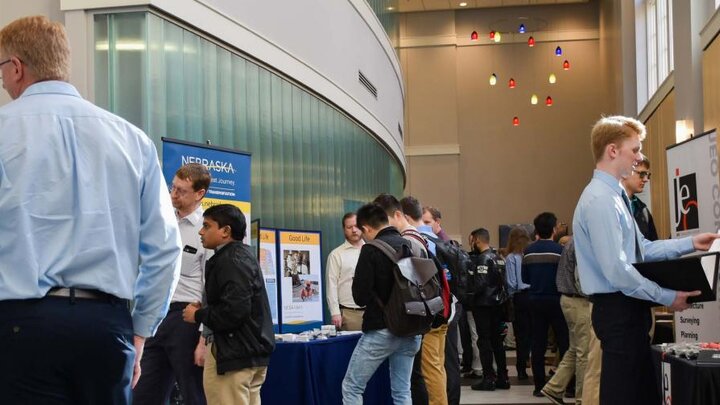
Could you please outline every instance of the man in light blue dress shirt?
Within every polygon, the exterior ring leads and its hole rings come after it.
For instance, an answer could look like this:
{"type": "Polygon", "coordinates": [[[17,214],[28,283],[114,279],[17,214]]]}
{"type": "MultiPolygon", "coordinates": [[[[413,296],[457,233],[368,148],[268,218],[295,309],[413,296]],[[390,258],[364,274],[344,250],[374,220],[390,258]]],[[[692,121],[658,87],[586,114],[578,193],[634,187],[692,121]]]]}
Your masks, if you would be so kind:
{"type": "Polygon", "coordinates": [[[0,403],[129,404],[132,386],[140,376],[140,359],[145,338],[153,335],[166,312],[179,275],[181,246],[177,223],[153,143],[143,132],[126,121],[85,101],[69,82],[69,47],[63,25],[38,16],[18,19],[0,30],[0,71],[3,87],[14,101],[0,107],[0,307],[0,403]],[[132,312],[127,308],[130,300],[135,303],[132,312]]]}
{"type": "Polygon", "coordinates": [[[642,236],[629,209],[629,200],[620,182],[623,177],[631,174],[636,164],[642,160],[641,143],[646,133],[644,125],[633,118],[615,116],[599,119],[591,132],[591,144],[596,166],[592,179],[581,195],[574,214],[573,225],[578,271],[582,290],[593,301],[592,324],[603,348],[600,393],[600,404],[658,404],[661,400],[651,360],[648,334],[651,324],[649,307],[657,302],[679,312],[689,307],[687,299],[701,293],[668,290],[645,278],[631,264],[635,262],[669,259],[698,250],[706,250],[719,235],[707,233],[681,239],[650,242],[642,236]]]}

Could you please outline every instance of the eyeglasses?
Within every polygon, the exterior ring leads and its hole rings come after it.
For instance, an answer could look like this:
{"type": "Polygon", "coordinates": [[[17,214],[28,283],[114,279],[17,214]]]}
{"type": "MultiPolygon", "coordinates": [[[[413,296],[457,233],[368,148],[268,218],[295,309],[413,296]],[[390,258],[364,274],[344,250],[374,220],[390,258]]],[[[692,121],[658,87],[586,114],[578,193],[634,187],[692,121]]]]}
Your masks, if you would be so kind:
{"type": "Polygon", "coordinates": [[[178,196],[183,197],[188,194],[194,191],[195,190],[190,190],[176,187],[171,185],[169,188],[169,193],[171,194],[176,193],[178,196]]]}
{"type": "Polygon", "coordinates": [[[8,63],[11,62],[11,59],[8,59],[2,62],[0,62],[0,68],[3,65],[8,63]]]}
{"type": "Polygon", "coordinates": [[[641,179],[643,179],[647,178],[647,180],[650,180],[651,178],[651,172],[649,171],[635,171],[641,179]]]}

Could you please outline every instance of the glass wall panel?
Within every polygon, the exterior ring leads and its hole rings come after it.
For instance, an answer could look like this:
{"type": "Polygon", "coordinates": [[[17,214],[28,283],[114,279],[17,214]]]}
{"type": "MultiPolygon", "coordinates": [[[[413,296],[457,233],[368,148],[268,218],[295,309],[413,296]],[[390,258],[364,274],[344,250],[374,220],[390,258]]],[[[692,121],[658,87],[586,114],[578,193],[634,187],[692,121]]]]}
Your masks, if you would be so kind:
{"type": "Polygon", "coordinates": [[[261,219],[262,226],[296,229],[321,230],[324,255],[343,241],[340,220],[345,211],[384,192],[402,195],[404,177],[401,166],[372,135],[336,108],[289,80],[189,30],[149,12],[95,15],[95,97],[98,104],[122,116],[146,131],[160,149],[160,137],[167,137],[247,151],[252,154],[252,217],[261,219]]]}
{"type": "Polygon", "coordinates": [[[398,0],[366,0],[378,18],[381,24],[385,30],[394,48],[398,47],[399,32],[398,13],[398,0]]]}

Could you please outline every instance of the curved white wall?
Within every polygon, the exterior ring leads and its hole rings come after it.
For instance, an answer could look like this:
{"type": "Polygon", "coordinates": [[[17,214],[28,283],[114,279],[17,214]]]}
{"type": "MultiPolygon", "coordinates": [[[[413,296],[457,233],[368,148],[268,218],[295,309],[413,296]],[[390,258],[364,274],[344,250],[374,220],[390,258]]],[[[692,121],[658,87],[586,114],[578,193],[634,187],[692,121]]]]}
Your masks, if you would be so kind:
{"type": "MultiPolygon", "coordinates": [[[[281,72],[329,100],[372,131],[383,141],[405,167],[403,142],[397,126],[403,126],[404,92],[398,59],[385,32],[365,0],[293,0],[279,1],[245,0],[61,0],[61,9],[66,12],[129,6],[152,6],[222,40],[281,72]],[[362,72],[378,90],[377,100],[358,80],[358,70],[362,72]]],[[[68,31],[87,28],[67,26],[68,31]]]]}

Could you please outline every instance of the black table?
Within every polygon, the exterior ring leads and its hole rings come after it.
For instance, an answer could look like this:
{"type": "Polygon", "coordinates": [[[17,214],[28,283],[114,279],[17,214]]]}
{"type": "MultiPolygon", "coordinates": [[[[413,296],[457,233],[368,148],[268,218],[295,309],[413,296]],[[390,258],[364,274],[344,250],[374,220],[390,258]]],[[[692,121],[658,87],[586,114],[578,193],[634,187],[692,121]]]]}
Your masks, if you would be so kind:
{"type": "MultiPolygon", "coordinates": [[[[266,380],[261,389],[261,400],[264,405],[329,405],[342,405],[341,385],[352,353],[361,335],[355,334],[308,342],[278,342],[269,364],[266,380]]],[[[364,396],[364,404],[392,405],[390,390],[388,364],[386,360],[379,368],[368,384],[364,396]]]]}
{"type": "Polygon", "coordinates": [[[652,356],[659,388],[664,399],[670,394],[672,405],[720,405],[720,365],[703,365],[694,360],[690,360],[671,355],[663,355],[659,346],[652,346],[652,356]],[[662,365],[663,361],[670,365],[670,380],[671,393],[664,392],[662,365]]]}

